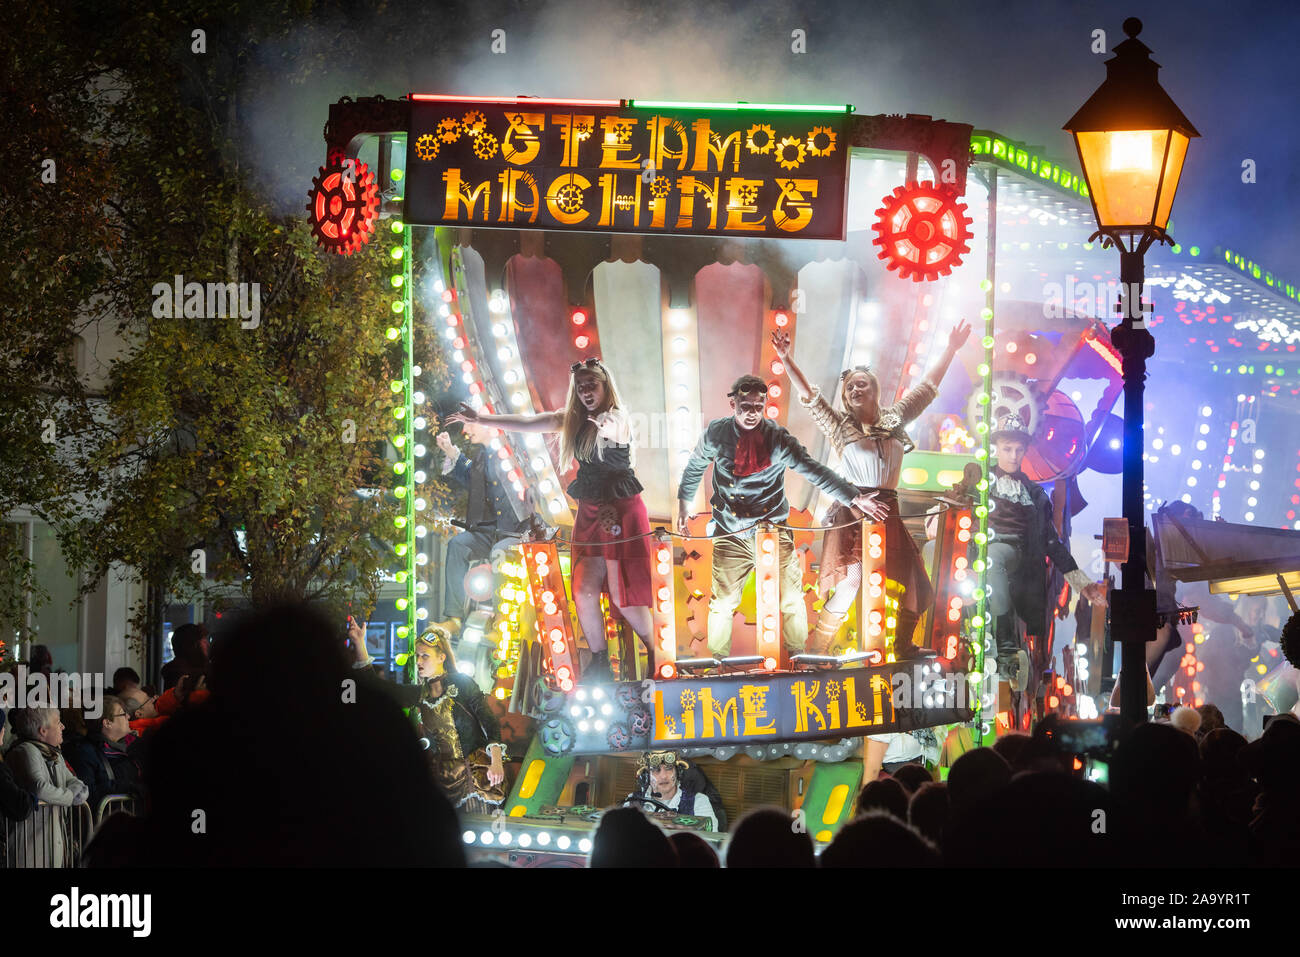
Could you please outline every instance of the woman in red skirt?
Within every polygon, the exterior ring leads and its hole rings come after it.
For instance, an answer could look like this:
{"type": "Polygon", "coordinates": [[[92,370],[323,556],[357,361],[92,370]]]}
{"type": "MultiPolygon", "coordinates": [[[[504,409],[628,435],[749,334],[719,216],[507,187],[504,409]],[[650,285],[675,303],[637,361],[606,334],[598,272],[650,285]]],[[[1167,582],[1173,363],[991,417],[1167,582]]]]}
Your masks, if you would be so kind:
{"type": "Polygon", "coordinates": [[[609,680],[610,672],[600,596],[607,589],[612,602],[649,650],[652,646],[650,529],[647,512],[640,495],[642,487],[634,474],[634,437],[626,410],[622,405],[612,375],[596,357],[572,365],[566,407],[561,411],[527,415],[481,413],[464,405],[448,422],[477,422],[519,432],[560,432],[561,440],[559,472],[564,474],[575,460],[579,471],[566,492],[580,504],[574,524],[571,552],[573,575],[572,588],[578,620],[593,658],[587,670],[587,680],[609,680]]]}

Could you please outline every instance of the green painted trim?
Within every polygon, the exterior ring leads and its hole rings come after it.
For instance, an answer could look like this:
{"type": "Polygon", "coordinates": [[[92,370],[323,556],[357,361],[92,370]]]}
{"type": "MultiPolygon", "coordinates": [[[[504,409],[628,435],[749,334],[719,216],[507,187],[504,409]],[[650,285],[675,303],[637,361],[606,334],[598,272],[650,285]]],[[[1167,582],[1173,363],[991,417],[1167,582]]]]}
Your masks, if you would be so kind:
{"type": "Polygon", "coordinates": [[[863,769],[861,760],[851,758],[845,761],[832,763],[815,762],[804,800],[801,806],[808,835],[816,840],[819,833],[830,831],[832,836],[846,823],[856,817],[856,805],[862,781],[863,769]],[[825,820],[827,806],[839,787],[847,788],[847,794],[835,819],[829,822],[825,820]]]}
{"type": "Polygon", "coordinates": [[[576,760],[576,756],[548,756],[543,749],[539,735],[535,734],[531,739],[511,792],[504,806],[506,817],[518,816],[513,812],[516,807],[523,807],[525,813],[537,813],[542,806],[558,804],[565,785],[576,760]],[[534,761],[544,762],[544,770],[531,796],[526,799],[519,797],[519,791],[534,761]]]}

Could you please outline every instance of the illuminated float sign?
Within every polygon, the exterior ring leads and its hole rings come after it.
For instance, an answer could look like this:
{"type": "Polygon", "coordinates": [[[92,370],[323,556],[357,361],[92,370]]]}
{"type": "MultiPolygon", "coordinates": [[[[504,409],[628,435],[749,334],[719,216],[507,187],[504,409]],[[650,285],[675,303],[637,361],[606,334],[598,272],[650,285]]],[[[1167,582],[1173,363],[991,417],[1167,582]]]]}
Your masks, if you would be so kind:
{"type": "Polygon", "coordinates": [[[614,753],[655,747],[703,747],[846,738],[903,731],[967,721],[972,717],[963,679],[940,676],[934,667],[903,661],[875,667],[857,667],[828,671],[769,674],[765,672],[660,681],[629,682],[558,697],[545,705],[541,728],[542,747],[549,753],[614,753]]]}
{"type": "Polygon", "coordinates": [[[549,101],[505,103],[413,98],[406,167],[405,222],[422,225],[843,240],[846,228],[848,108],[763,109],[690,107],[672,104],[590,106],[549,101]]]}

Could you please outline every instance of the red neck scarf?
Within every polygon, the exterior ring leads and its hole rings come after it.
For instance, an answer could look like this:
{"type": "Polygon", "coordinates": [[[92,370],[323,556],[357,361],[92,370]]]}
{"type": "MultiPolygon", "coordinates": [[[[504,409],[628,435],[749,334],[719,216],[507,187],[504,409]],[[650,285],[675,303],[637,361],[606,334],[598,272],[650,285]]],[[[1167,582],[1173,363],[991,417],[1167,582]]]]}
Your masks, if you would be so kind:
{"type": "Polygon", "coordinates": [[[768,437],[761,424],[750,430],[741,430],[737,427],[739,434],[736,449],[734,474],[738,477],[744,477],[767,469],[771,463],[768,437]]]}

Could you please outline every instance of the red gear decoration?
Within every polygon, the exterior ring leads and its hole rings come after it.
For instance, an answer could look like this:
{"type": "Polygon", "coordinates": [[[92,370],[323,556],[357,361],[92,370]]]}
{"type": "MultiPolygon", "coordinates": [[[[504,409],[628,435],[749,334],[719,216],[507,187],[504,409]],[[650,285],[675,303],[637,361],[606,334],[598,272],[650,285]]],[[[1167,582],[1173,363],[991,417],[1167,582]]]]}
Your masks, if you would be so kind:
{"type": "Polygon", "coordinates": [[[374,174],[359,159],[326,165],[314,179],[307,206],[313,234],[321,246],[332,252],[349,255],[357,251],[373,237],[379,209],[379,193],[374,174]],[[350,163],[354,167],[350,175],[348,167],[350,163]]]}
{"type": "Polygon", "coordinates": [[[935,280],[950,273],[953,267],[960,264],[962,255],[970,252],[967,242],[972,238],[970,217],[966,215],[967,207],[950,188],[927,181],[899,187],[882,200],[883,204],[876,212],[878,219],[873,228],[877,235],[873,245],[880,247],[879,258],[885,261],[889,270],[898,270],[900,277],[910,277],[915,282],[935,280]]]}

